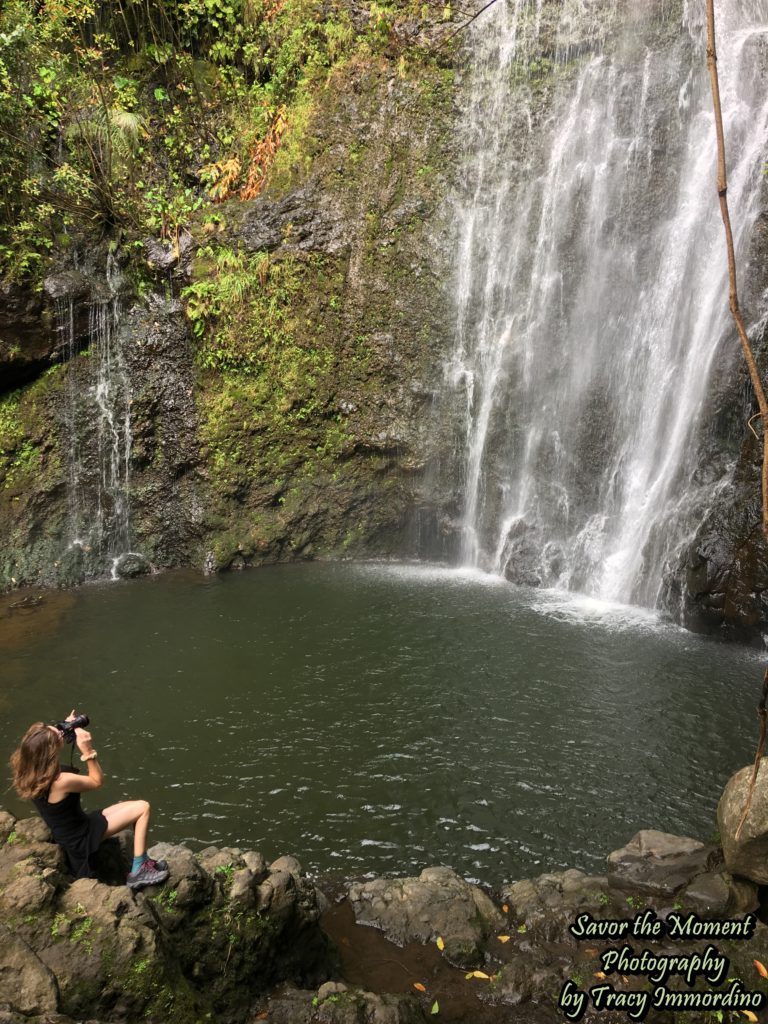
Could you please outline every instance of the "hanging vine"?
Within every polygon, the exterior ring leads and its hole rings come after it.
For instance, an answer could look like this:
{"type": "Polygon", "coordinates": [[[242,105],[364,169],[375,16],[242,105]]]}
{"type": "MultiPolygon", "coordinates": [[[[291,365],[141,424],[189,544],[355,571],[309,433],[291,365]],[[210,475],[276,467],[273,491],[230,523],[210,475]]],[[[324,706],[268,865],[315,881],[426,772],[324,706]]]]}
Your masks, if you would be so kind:
{"type": "MultiPolygon", "coordinates": [[[[738,296],[735,252],[727,196],[727,180],[725,144],[717,65],[714,0],[706,0],[707,29],[707,62],[713,100],[717,145],[717,190],[726,239],[729,282],[729,306],[739,337],[759,409],[758,417],[762,420],[763,440],[761,485],[762,507],[762,530],[764,537],[768,540],[768,402],[741,312],[738,296]]],[[[738,840],[750,809],[760,764],[765,749],[766,735],[766,703],[768,699],[768,668],[764,675],[761,698],[757,710],[760,721],[760,732],[756,754],[744,809],[736,831],[738,840]]]]}

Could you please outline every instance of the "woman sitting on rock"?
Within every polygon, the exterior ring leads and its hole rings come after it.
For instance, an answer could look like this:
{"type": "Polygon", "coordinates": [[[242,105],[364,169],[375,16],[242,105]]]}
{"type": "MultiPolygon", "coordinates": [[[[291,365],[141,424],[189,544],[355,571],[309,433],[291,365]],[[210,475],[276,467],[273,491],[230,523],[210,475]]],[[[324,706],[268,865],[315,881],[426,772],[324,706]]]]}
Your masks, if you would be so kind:
{"type": "MultiPolygon", "coordinates": [[[[89,732],[82,728],[74,728],[75,738],[81,753],[81,761],[87,764],[88,774],[84,776],[60,764],[60,754],[65,742],[64,733],[56,726],[38,722],[29,727],[10,760],[14,786],[19,796],[31,800],[52,832],[54,840],[64,849],[70,870],[75,878],[92,877],[90,858],[104,839],[134,825],[134,859],[126,883],[132,890],[164,882],[169,874],[165,862],[152,860],[146,853],[150,806],[146,800],[124,801],[87,815],[81,807],[81,793],[98,789],[103,785],[104,776],[89,732]]],[[[72,721],[75,716],[74,710],[65,721],[72,721]]]]}

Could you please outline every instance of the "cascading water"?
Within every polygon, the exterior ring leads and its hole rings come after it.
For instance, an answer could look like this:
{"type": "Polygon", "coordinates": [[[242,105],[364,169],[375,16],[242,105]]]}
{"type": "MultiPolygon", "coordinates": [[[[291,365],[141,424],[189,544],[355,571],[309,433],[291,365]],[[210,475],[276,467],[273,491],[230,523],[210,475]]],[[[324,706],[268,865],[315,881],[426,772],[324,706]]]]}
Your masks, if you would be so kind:
{"type": "Polygon", "coordinates": [[[106,274],[97,295],[91,297],[88,310],[88,332],[90,343],[88,380],[71,369],[78,353],[75,325],[74,299],[58,300],[56,307],[58,325],[66,340],[65,349],[70,367],[64,422],[68,460],[67,485],[68,494],[69,546],[84,553],[88,575],[103,575],[106,570],[114,573],[120,556],[130,553],[129,487],[131,442],[130,389],[119,330],[121,321],[120,274],[111,256],[107,260],[106,274]]]}
{"type": "Polygon", "coordinates": [[[118,330],[120,322],[119,274],[110,256],[106,276],[108,295],[105,300],[92,305],[90,312],[90,332],[95,348],[97,372],[95,395],[98,411],[99,484],[94,523],[95,538],[101,549],[113,560],[130,550],[130,533],[128,488],[130,472],[131,431],[130,416],[130,389],[118,330]]]}
{"type": "MultiPolygon", "coordinates": [[[[730,345],[725,252],[715,189],[715,141],[705,57],[704,3],[637,4],[636,0],[565,0],[498,0],[473,26],[465,118],[467,163],[456,213],[459,233],[457,342],[446,375],[453,404],[463,407],[461,560],[517,580],[582,591],[609,600],[654,605],[666,561],[703,511],[714,485],[697,482],[698,445],[716,357],[724,341],[730,345]]],[[[729,194],[738,250],[744,254],[758,213],[763,164],[768,146],[768,96],[760,73],[768,55],[768,0],[723,0],[718,5],[719,63],[729,162],[729,194]]]]}

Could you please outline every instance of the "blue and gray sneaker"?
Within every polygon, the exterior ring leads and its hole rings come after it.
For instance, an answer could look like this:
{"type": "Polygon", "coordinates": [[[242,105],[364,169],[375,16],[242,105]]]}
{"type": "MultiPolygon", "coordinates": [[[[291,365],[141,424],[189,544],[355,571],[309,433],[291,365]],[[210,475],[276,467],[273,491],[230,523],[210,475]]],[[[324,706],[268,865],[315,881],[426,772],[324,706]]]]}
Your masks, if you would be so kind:
{"type": "Polygon", "coordinates": [[[130,889],[137,890],[144,887],[152,885],[159,885],[166,881],[169,876],[169,872],[163,860],[159,862],[149,858],[143,862],[137,871],[129,873],[127,877],[126,884],[130,889]]]}

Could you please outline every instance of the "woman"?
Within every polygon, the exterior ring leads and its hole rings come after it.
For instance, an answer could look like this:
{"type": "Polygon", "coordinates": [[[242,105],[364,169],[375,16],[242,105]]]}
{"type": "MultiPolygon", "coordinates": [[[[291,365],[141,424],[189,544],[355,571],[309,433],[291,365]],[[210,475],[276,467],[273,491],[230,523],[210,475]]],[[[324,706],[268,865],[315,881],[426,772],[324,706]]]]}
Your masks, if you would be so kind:
{"type": "MultiPolygon", "coordinates": [[[[60,754],[65,742],[64,735],[56,726],[38,722],[30,726],[10,760],[14,786],[19,796],[31,800],[52,832],[54,840],[64,849],[71,873],[77,878],[92,876],[90,858],[103,839],[114,835],[130,826],[134,826],[134,859],[126,883],[132,890],[164,882],[169,874],[165,862],[152,860],[146,853],[150,806],[146,800],[125,801],[86,815],[81,806],[81,793],[98,789],[103,785],[104,777],[90,733],[80,727],[75,729],[76,741],[81,753],[81,761],[87,764],[88,775],[84,776],[60,764],[60,754]]],[[[73,710],[67,721],[76,717],[73,710]]]]}

